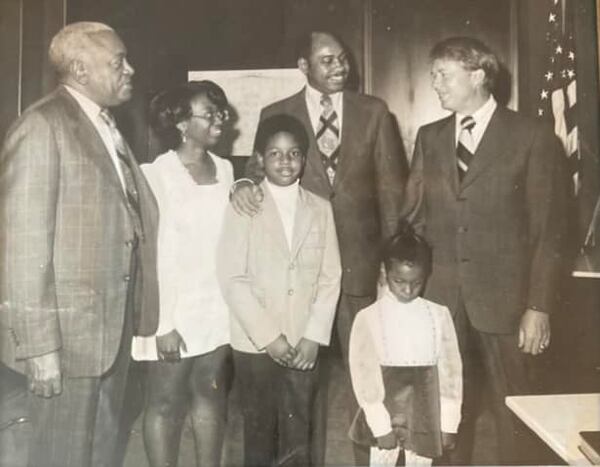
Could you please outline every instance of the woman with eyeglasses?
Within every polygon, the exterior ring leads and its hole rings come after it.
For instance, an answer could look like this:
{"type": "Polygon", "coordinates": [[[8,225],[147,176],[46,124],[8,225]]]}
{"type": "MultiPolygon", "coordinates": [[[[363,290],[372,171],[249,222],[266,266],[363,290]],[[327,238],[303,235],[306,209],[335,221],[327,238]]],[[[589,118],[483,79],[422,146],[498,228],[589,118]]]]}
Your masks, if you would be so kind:
{"type": "Polygon", "coordinates": [[[190,415],[195,441],[197,466],[219,466],[227,415],[227,399],[231,377],[231,357],[228,310],[221,294],[216,275],[216,248],[233,175],[231,163],[209,151],[219,141],[228,118],[228,102],[222,89],[211,80],[185,83],[159,94],[151,101],[150,112],[151,124],[158,138],[169,149],[153,162],[141,166],[158,201],[160,216],[158,243],[158,269],[160,300],[160,319],[156,336],[134,338],[132,353],[134,359],[147,361],[146,397],[143,430],[146,453],[151,466],[177,465],[182,426],[186,415],[190,415]]]}

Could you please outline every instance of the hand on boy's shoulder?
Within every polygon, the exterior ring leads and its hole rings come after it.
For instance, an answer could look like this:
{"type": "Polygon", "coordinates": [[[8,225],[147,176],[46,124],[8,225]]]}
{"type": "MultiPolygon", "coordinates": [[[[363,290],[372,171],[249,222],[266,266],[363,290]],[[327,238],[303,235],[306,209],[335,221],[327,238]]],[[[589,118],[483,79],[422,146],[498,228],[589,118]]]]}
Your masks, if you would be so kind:
{"type": "Polygon", "coordinates": [[[234,209],[239,215],[243,215],[251,217],[257,214],[260,210],[264,198],[264,194],[261,187],[249,180],[240,180],[236,182],[232,188],[231,199],[231,203],[234,209]]]}
{"type": "Polygon", "coordinates": [[[398,443],[397,444],[397,439],[395,434],[392,430],[387,434],[376,438],[377,446],[381,449],[391,450],[396,448],[398,443]]]}
{"type": "Polygon", "coordinates": [[[295,358],[292,363],[292,366],[296,369],[304,371],[312,370],[315,366],[318,355],[319,343],[306,338],[301,338],[295,348],[297,353],[295,358]]]}
{"type": "Polygon", "coordinates": [[[297,354],[295,349],[289,343],[285,335],[280,334],[276,339],[265,347],[265,349],[268,354],[274,361],[283,366],[290,367],[297,354]]]}

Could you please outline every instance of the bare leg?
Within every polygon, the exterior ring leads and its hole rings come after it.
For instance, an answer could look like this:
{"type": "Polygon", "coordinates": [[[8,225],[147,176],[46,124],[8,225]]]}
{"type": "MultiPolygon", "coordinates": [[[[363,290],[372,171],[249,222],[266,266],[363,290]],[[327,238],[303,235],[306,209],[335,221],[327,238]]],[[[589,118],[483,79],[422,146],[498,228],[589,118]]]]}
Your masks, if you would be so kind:
{"type": "Polygon", "coordinates": [[[187,392],[189,375],[193,364],[193,358],[189,358],[176,362],[171,363],[163,362],[148,362],[146,388],[147,392],[143,426],[144,443],[150,467],[174,467],[177,463],[182,425],[186,413],[188,396],[187,392]]]}
{"type": "Polygon", "coordinates": [[[195,357],[190,384],[192,393],[191,417],[195,441],[197,466],[218,467],[221,461],[222,448],[227,419],[227,397],[230,389],[231,373],[231,350],[228,345],[221,347],[210,353],[195,357]]]}

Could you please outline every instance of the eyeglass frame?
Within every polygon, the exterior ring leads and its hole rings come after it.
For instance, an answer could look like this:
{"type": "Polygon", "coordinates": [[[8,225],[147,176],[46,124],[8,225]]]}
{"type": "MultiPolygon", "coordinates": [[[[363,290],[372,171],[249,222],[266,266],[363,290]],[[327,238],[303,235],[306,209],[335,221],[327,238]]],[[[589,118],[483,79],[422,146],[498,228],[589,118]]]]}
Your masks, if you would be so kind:
{"type": "Polygon", "coordinates": [[[211,125],[215,123],[217,117],[223,123],[229,121],[231,117],[229,110],[224,109],[222,110],[218,110],[215,112],[211,111],[207,111],[205,114],[201,115],[195,114],[191,114],[189,118],[200,118],[210,123],[211,125]]]}

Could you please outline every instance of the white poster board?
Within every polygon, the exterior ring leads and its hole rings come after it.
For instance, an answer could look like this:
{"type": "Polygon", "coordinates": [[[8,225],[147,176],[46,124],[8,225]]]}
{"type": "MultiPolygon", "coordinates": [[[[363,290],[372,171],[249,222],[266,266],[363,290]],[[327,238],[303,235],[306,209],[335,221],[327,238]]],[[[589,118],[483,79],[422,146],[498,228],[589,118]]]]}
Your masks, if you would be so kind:
{"type": "Polygon", "coordinates": [[[231,155],[238,156],[249,156],[252,152],[255,133],[259,119],[261,109],[267,105],[296,93],[305,85],[305,77],[297,68],[291,69],[234,70],[216,71],[188,71],[188,80],[209,80],[213,81],[223,88],[233,111],[232,128],[230,134],[235,136],[231,142],[231,155]]]}

